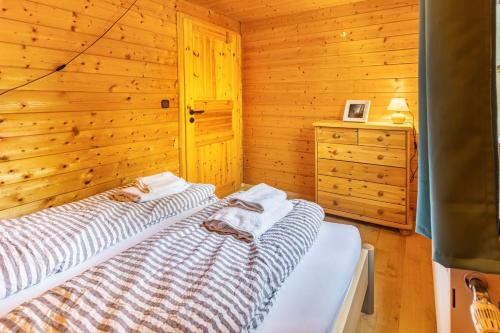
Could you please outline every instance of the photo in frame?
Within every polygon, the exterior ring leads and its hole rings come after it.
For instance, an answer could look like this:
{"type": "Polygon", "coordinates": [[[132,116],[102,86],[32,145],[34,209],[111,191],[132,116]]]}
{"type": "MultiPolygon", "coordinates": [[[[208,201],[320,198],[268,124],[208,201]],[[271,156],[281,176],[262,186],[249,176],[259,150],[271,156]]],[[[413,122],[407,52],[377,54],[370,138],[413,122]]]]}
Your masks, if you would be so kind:
{"type": "Polygon", "coordinates": [[[367,122],[371,103],[369,100],[347,100],[345,108],[344,113],[343,121],[352,122],[367,122]]]}

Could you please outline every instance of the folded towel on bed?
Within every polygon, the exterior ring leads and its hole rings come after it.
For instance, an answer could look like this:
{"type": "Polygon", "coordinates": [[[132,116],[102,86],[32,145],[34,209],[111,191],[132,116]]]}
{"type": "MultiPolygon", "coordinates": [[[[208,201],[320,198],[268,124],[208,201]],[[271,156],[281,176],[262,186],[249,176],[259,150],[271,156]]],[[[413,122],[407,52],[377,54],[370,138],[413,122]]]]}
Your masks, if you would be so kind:
{"type": "Polygon", "coordinates": [[[279,203],[270,209],[260,213],[235,207],[226,207],[220,210],[210,217],[204,224],[205,228],[211,231],[223,234],[230,234],[241,240],[251,242],[256,240],[276,223],[282,219],[293,210],[293,206],[292,202],[286,200],[279,203]]]}
{"type": "Polygon", "coordinates": [[[189,183],[185,182],[173,186],[165,187],[161,189],[156,189],[151,192],[145,193],[138,188],[137,186],[133,186],[122,189],[113,194],[111,197],[114,200],[122,202],[134,202],[139,203],[151,201],[156,200],[172,195],[177,194],[187,189],[190,185],[189,183]]]}
{"type": "Polygon", "coordinates": [[[267,210],[272,209],[276,206],[284,202],[287,198],[287,194],[283,191],[282,191],[263,183],[253,187],[247,191],[239,193],[233,196],[229,201],[230,206],[242,208],[244,209],[261,213],[267,210]]]}
{"type": "Polygon", "coordinates": [[[145,193],[158,192],[162,192],[171,187],[176,188],[184,186],[187,182],[183,179],[178,177],[170,172],[165,172],[157,174],[150,176],[137,178],[135,185],[140,191],[145,193]]]}

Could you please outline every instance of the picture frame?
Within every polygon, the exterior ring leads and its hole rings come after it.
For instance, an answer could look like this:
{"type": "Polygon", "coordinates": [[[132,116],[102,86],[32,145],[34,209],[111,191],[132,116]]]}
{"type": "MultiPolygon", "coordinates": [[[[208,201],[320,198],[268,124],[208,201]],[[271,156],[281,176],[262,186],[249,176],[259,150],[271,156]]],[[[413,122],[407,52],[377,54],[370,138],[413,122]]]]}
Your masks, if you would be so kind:
{"type": "Polygon", "coordinates": [[[369,110],[370,112],[371,101],[367,100],[347,100],[346,103],[344,113],[343,121],[348,122],[362,122],[366,123],[368,120],[369,110]]]}

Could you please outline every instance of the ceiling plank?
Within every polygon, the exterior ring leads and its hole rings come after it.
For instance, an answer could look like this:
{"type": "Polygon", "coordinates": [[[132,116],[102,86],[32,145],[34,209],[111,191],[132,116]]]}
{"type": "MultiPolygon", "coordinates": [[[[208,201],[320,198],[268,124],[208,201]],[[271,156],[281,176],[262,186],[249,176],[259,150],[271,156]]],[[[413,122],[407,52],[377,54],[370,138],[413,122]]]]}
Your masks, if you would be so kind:
{"type": "Polygon", "coordinates": [[[339,5],[353,3],[361,0],[251,0],[253,1],[244,0],[187,0],[190,2],[217,12],[241,22],[247,22],[300,13],[308,11],[332,7],[339,5]]]}
{"type": "Polygon", "coordinates": [[[181,0],[177,0],[176,7],[178,11],[200,19],[202,19],[210,23],[220,26],[239,33],[241,32],[241,25],[239,21],[226,16],[219,13],[213,10],[206,6],[201,6],[197,4],[192,1],[181,0]]]}

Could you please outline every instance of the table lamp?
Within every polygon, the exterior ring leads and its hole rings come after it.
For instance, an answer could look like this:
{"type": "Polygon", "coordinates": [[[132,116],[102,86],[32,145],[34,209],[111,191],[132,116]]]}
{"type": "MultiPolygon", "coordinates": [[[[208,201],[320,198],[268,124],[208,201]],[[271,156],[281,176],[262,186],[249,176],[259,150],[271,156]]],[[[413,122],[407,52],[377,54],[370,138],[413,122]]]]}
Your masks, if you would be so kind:
{"type": "Polygon", "coordinates": [[[391,118],[394,124],[402,124],[406,121],[406,117],[402,112],[410,112],[407,102],[405,98],[392,98],[392,99],[387,109],[389,111],[394,111],[393,116],[392,114],[391,118]]]}

